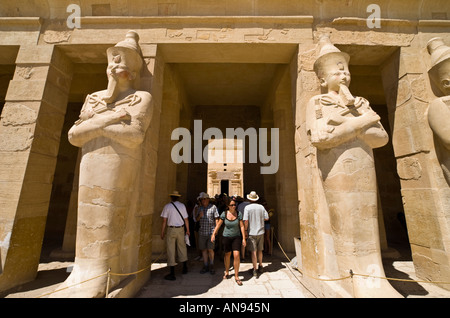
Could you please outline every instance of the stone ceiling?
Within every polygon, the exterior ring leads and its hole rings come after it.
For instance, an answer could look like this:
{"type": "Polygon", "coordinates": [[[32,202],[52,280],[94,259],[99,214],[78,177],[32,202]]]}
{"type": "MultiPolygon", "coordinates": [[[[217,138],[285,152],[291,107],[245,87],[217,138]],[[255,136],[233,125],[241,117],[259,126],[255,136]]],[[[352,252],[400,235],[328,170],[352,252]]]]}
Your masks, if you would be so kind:
{"type": "Polygon", "coordinates": [[[239,63],[230,64],[228,63],[185,63],[174,65],[176,71],[179,75],[181,79],[188,98],[192,105],[256,105],[261,106],[264,102],[271,87],[278,64],[261,64],[239,63]]]}
{"type": "MultiPolygon", "coordinates": [[[[188,98],[192,105],[254,105],[261,106],[265,101],[268,93],[271,89],[279,66],[289,64],[296,52],[296,45],[281,44],[277,45],[263,45],[255,43],[239,44],[229,44],[161,44],[160,48],[165,61],[171,64],[185,89],[188,98]]],[[[90,81],[90,92],[96,85],[98,89],[106,88],[106,45],[89,46],[81,45],[68,45],[61,48],[77,66],[74,72],[90,75],[80,77],[74,76],[75,86],[72,90],[73,96],[78,95],[70,100],[80,99],[86,87],[90,81]]],[[[367,76],[379,75],[377,68],[388,57],[395,51],[396,47],[371,46],[341,45],[340,49],[350,54],[351,58],[353,84],[360,86],[358,77],[363,76],[367,81],[367,76]],[[359,67],[362,74],[357,73],[355,67],[359,67]]],[[[371,86],[375,94],[379,96],[378,100],[384,100],[381,89],[371,86]]],[[[375,78],[375,83],[381,82],[381,78],[375,78]]]]}

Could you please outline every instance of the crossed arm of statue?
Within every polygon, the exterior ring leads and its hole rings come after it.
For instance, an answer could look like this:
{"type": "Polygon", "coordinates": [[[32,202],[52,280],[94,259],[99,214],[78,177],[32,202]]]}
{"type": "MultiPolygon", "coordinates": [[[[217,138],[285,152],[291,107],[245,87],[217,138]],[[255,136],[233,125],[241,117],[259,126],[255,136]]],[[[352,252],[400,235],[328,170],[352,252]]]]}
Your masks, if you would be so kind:
{"type": "MultiPolygon", "coordinates": [[[[324,115],[317,113],[317,106],[320,101],[315,97],[309,101],[307,108],[307,131],[310,136],[312,144],[319,149],[325,149],[335,147],[340,145],[355,138],[359,138],[365,141],[372,148],[380,147],[386,143],[387,134],[380,123],[380,118],[368,105],[367,100],[361,100],[361,103],[367,103],[362,109],[357,116],[348,116],[351,112],[345,109],[340,111],[334,110],[324,115]]],[[[326,105],[322,107],[334,107],[326,105]]]]}
{"type": "Polygon", "coordinates": [[[91,140],[98,137],[106,137],[127,147],[133,148],[141,144],[144,138],[144,134],[149,123],[149,113],[151,101],[151,95],[145,92],[140,92],[140,103],[133,106],[119,108],[116,110],[107,110],[100,112],[94,111],[88,104],[88,98],[85,103],[79,119],[76,123],[68,132],[71,143],[79,147],[91,140]]]}

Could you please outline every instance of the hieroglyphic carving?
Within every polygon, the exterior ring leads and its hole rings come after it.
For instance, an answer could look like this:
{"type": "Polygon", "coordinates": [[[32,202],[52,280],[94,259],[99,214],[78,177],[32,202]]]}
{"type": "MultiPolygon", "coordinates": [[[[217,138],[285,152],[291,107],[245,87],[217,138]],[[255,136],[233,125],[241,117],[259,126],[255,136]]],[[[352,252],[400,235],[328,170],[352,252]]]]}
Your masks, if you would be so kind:
{"type": "Polygon", "coordinates": [[[72,32],[73,31],[60,31],[50,30],[46,30],[43,35],[43,39],[45,43],[52,44],[64,42],[68,42],[71,36],[72,32]]]}
{"type": "Polygon", "coordinates": [[[34,68],[30,66],[24,67],[17,66],[16,73],[17,74],[23,78],[26,79],[30,79],[32,76],[34,72],[33,69],[34,68]]]}

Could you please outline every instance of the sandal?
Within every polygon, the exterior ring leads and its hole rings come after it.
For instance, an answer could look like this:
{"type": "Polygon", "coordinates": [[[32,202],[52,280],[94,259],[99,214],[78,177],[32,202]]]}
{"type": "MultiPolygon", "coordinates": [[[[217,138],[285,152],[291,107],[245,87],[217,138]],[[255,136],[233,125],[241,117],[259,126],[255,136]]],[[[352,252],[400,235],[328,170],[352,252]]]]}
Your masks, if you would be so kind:
{"type": "Polygon", "coordinates": [[[227,275],[224,271],[223,279],[226,280],[224,279],[229,279],[230,277],[228,273],[227,275]]]}
{"type": "Polygon", "coordinates": [[[235,279],[237,285],[242,286],[243,285],[241,280],[239,279],[235,279]]]}

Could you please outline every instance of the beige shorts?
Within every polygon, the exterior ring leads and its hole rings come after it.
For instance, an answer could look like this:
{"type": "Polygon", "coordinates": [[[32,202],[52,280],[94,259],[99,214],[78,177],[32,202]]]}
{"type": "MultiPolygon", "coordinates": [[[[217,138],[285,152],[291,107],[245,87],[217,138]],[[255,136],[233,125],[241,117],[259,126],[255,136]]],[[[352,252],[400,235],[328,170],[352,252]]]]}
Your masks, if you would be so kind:
{"type": "Polygon", "coordinates": [[[177,266],[176,258],[180,262],[184,262],[188,260],[186,243],[185,242],[184,235],[185,235],[183,227],[175,228],[168,227],[166,236],[167,256],[167,260],[168,266],[177,266]]]}
{"type": "Polygon", "coordinates": [[[264,234],[260,234],[262,235],[250,236],[248,238],[247,243],[247,247],[249,251],[259,251],[264,249],[264,234]]]}

